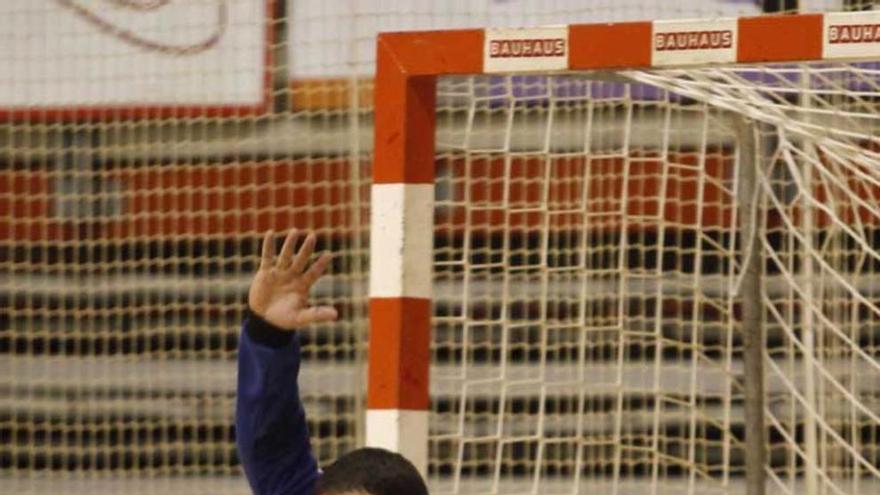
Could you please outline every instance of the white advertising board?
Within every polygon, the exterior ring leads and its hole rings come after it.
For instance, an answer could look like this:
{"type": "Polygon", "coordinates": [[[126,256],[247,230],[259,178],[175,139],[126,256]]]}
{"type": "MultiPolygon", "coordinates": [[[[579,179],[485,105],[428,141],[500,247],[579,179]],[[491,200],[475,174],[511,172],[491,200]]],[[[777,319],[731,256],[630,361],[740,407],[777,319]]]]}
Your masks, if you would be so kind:
{"type": "Polygon", "coordinates": [[[682,65],[704,63],[731,63],[736,61],[736,54],[738,27],[736,18],[719,18],[719,19],[688,21],[658,21],[653,24],[652,57],[652,65],[658,66],[671,65],[682,65]]]}
{"type": "Polygon", "coordinates": [[[550,26],[534,28],[488,28],[485,33],[484,56],[484,71],[488,73],[497,72],[524,71],[551,71],[565,69],[568,65],[568,26],[550,26]]]}
{"type": "Polygon", "coordinates": [[[6,76],[0,76],[0,112],[53,110],[64,112],[76,109],[161,108],[225,109],[256,108],[264,106],[267,54],[267,2],[263,0],[199,0],[125,3],[90,0],[1,0],[0,9],[0,68],[6,76]]]}
{"type": "Polygon", "coordinates": [[[823,29],[823,56],[827,58],[863,58],[880,56],[880,12],[859,12],[857,13],[833,13],[825,15],[823,29]]]}

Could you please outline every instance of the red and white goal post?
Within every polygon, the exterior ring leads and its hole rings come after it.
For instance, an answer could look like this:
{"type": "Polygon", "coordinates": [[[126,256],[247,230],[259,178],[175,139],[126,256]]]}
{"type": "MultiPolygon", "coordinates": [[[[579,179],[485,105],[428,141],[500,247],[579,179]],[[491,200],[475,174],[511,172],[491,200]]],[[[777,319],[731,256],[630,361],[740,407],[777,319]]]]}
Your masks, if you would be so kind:
{"type": "Polygon", "coordinates": [[[438,493],[869,493],[880,489],[880,286],[874,277],[880,265],[880,153],[878,106],[880,91],[880,12],[493,29],[391,33],[378,36],[370,257],[370,337],[366,444],[400,451],[428,474],[438,493]]]}

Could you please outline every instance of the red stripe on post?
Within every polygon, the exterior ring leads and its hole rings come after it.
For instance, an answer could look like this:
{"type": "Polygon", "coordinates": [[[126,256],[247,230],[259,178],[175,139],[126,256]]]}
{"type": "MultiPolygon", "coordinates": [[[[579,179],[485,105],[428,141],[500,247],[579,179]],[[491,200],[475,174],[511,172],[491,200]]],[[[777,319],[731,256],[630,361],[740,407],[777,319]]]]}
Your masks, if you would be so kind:
{"type": "Polygon", "coordinates": [[[379,409],[427,410],[429,406],[429,376],[431,329],[431,301],[427,299],[405,298],[371,298],[369,302],[370,334],[368,385],[368,409],[379,409]]]}
{"type": "Polygon", "coordinates": [[[652,31],[652,22],[627,22],[629,23],[570,25],[569,30],[569,69],[576,70],[610,68],[625,68],[645,67],[651,65],[652,31]]]}
{"type": "Polygon", "coordinates": [[[377,46],[377,69],[374,95],[375,101],[374,162],[373,183],[413,183],[432,184],[435,179],[434,154],[434,141],[436,98],[436,76],[444,74],[482,72],[484,34],[482,30],[461,30],[441,32],[394,33],[379,35],[377,46]]]}
{"type": "Polygon", "coordinates": [[[391,183],[422,183],[431,184],[435,181],[434,158],[434,142],[436,95],[436,77],[430,76],[413,77],[407,74],[406,68],[400,65],[396,52],[400,47],[386,43],[386,37],[380,35],[377,52],[377,70],[374,94],[375,101],[374,128],[374,154],[373,179],[374,184],[391,183]]]}
{"type": "Polygon", "coordinates": [[[823,29],[823,14],[808,14],[804,15],[752,17],[738,19],[739,35],[737,61],[741,63],[778,62],[822,59],[823,29]]]}
{"type": "Polygon", "coordinates": [[[480,29],[461,30],[385,33],[379,35],[378,42],[380,47],[384,46],[392,53],[399,70],[410,76],[456,74],[477,74],[483,71],[484,30],[480,29]]]}
{"type": "MultiPolygon", "coordinates": [[[[416,184],[433,184],[435,180],[434,145],[436,94],[436,78],[428,76],[412,77],[389,70],[378,70],[375,91],[375,112],[373,184],[401,183],[416,184]]],[[[383,56],[381,49],[378,64],[388,63],[388,56],[383,56]]]]}

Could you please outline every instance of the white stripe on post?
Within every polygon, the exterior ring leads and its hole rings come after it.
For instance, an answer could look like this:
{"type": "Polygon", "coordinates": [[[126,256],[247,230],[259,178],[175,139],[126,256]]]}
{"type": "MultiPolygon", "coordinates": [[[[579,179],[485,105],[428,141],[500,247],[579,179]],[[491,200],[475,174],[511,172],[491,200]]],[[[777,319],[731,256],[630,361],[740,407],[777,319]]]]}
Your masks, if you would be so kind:
{"type": "Polygon", "coordinates": [[[391,409],[368,410],[366,414],[366,445],[370,447],[379,447],[399,453],[411,461],[421,473],[423,477],[427,477],[428,451],[428,411],[422,411],[391,409]]]}
{"type": "Polygon", "coordinates": [[[371,206],[370,269],[370,297],[378,298],[401,297],[431,299],[432,269],[434,184],[374,184],[372,188],[371,206]]]}

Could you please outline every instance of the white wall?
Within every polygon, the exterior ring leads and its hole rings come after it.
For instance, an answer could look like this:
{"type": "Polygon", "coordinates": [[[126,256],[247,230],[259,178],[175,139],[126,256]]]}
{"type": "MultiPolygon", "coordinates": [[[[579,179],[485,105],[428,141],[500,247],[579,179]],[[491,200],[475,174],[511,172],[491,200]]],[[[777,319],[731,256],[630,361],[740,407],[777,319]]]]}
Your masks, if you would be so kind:
{"type": "Polygon", "coordinates": [[[140,105],[250,105],[262,102],[266,43],[265,3],[261,0],[198,0],[176,1],[151,11],[138,11],[91,0],[1,0],[0,9],[0,107],[48,107],[140,105]],[[216,45],[193,54],[176,54],[168,47],[195,46],[212,38],[221,29],[216,45]],[[227,22],[220,24],[218,17],[221,8],[227,8],[227,22]],[[139,41],[125,40],[126,35],[139,41]]]}

